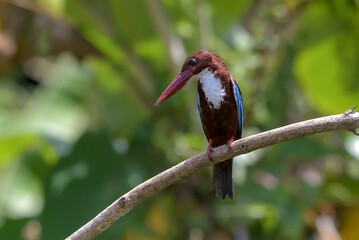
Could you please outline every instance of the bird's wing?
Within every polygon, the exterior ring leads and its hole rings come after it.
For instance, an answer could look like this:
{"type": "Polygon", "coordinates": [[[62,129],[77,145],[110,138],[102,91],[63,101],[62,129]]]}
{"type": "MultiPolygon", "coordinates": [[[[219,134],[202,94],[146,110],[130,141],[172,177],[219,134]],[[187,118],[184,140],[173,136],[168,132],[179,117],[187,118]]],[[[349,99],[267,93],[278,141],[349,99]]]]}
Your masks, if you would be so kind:
{"type": "Polygon", "coordinates": [[[239,126],[237,134],[237,138],[241,138],[242,134],[243,124],[243,115],[244,117],[243,108],[243,101],[239,85],[237,81],[234,77],[231,77],[232,84],[237,108],[237,112],[239,121],[239,126]]]}
{"type": "Polygon", "coordinates": [[[206,136],[207,140],[209,140],[206,132],[203,125],[202,114],[201,108],[200,105],[200,101],[199,94],[197,91],[197,104],[198,110],[200,117],[203,130],[206,136]]]}

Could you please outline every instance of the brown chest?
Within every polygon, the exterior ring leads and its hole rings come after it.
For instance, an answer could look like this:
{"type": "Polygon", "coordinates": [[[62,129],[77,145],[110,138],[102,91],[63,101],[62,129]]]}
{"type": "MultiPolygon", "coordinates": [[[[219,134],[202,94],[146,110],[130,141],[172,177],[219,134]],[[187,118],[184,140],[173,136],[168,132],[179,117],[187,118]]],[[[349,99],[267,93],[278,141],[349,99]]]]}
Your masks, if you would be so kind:
{"type": "MultiPolygon", "coordinates": [[[[211,138],[216,146],[218,146],[226,143],[232,136],[236,136],[238,130],[239,124],[236,104],[234,96],[233,91],[228,91],[226,87],[224,90],[225,94],[223,95],[223,99],[217,109],[212,102],[208,100],[208,94],[206,95],[203,85],[199,82],[198,86],[199,102],[199,106],[201,110],[202,116],[202,122],[204,130],[208,138],[211,138]]],[[[229,86],[229,90],[232,88],[229,86]]]]}

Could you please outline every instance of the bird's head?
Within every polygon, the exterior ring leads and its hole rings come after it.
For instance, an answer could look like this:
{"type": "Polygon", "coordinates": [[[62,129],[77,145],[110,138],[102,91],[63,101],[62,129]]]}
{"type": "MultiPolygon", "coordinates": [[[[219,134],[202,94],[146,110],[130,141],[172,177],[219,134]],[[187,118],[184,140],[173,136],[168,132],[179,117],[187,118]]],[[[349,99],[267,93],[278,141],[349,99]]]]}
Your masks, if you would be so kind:
{"type": "Polygon", "coordinates": [[[158,99],[155,104],[158,105],[166,100],[172,96],[177,92],[184,87],[187,82],[192,79],[199,75],[205,69],[209,69],[215,72],[218,68],[225,67],[227,70],[227,65],[221,57],[215,53],[211,51],[203,50],[199,50],[190,55],[185,61],[182,67],[181,71],[175,78],[161,95],[158,99]]]}

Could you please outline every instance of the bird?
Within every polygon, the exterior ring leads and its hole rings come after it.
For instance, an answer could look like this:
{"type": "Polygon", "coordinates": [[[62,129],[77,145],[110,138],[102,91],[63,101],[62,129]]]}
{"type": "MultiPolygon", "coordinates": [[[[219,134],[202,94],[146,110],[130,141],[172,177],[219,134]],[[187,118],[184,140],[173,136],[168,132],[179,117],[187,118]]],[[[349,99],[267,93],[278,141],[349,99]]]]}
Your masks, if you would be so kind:
{"type": "MultiPolygon", "coordinates": [[[[190,55],[185,61],[182,67],[181,71],[159,97],[155,104],[158,105],[172,96],[185,86],[187,82],[194,80],[198,80],[197,105],[203,129],[208,141],[207,156],[212,161],[212,154],[215,147],[226,144],[230,152],[233,142],[242,137],[243,121],[243,101],[241,91],[238,83],[235,78],[230,76],[228,66],[222,57],[212,51],[206,50],[198,50],[190,55]]],[[[234,197],[233,174],[233,157],[213,166],[211,190],[214,190],[217,197],[221,194],[223,200],[227,196],[232,199],[234,197]]]]}

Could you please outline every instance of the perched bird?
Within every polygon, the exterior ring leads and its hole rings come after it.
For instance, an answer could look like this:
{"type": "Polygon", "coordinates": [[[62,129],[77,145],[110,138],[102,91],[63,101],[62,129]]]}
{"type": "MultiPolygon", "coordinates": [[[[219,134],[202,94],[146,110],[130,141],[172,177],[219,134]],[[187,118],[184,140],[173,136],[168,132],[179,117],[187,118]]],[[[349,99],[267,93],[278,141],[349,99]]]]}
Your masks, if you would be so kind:
{"type": "MultiPolygon", "coordinates": [[[[238,83],[235,78],[230,76],[227,64],[220,56],[211,51],[199,50],[190,55],[185,61],[181,71],[157,100],[156,106],[172,96],[182,88],[184,87],[187,82],[193,79],[199,79],[198,83],[197,104],[203,128],[209,144],[207,151],[208,158],[212,160],[211,156],[214,148],[221,145],[227,144],[228,148],[230,149],[234,140],[241,138],[243,125],[243,104],[241,92],[238,83]]],[[[212,184],[211,189],[214,189],[217,197],[221,193],[223,200],[227,195],[233,199],[234,192],[232,171],[233,159],[229,159],[214,165],[213,169],[212,184]]]]}

